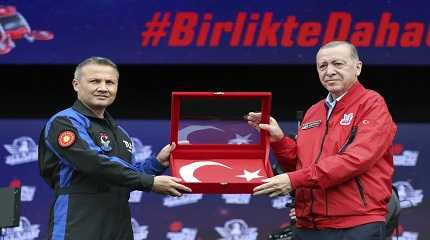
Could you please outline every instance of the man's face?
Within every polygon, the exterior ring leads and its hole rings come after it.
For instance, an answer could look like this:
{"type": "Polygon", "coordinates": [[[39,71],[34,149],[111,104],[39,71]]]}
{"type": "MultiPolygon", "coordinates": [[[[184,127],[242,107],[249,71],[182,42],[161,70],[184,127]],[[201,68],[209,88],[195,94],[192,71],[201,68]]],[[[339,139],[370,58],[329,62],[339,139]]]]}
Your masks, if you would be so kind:
{"type": "Polygon", "coordinates": [[[107,107],[112,104],[115,99],[117,91],[118,85],[118,75],[115,69],[110,66],[93,64],[85,65],[81,70],[80,79],[73,79],[73,85],[74,89],[77,93],[78,99],[83,103],[90,108],[94,110],[103,110],[107,107]]]}
{"type": "Polygon", "coordinates": [[[334,47],[329,47],[321,49],[317,54],[316,61],[317,59],[317,69],[319,76],[321,82],[324,87],[336,98],[344,94],[353,84],[357,79],[361,71],[362,64],[361,61],[353,59],[351,56],[351,50],[348,45],[339,45],[334,47]]]}

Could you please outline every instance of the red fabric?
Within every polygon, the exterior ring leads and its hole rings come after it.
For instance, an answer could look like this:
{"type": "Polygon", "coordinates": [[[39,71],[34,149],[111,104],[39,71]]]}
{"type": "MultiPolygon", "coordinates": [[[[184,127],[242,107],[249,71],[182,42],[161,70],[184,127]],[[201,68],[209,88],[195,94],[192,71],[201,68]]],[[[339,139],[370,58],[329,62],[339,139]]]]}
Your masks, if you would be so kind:
{"type": "Polygon", "coordinates": [[[393,172],[393,159],[391,151],[391,147],[396,131],[396,126],[393,121],[384,100],[378,93],[364,88],[358,81],[336,105],[327,122],[327,110],[324,99],[312,106],[306,113],[297,137],[297,143],[286,137],[280,142],[271,144],[273,150],[282,166],[290,170],[295,163],[297,170],[288,173],[293,187],[296,191],[296,210],[298,227],[315,228],[345,228],[376,221],[384,221],[386,212],[386,206],[391,195],[391,179],[393,172]],[[356,135],[353,141],[340,152],[351,134],[353,126],[357,128],[356,135]],[[303,129],[306,123],[321,120],[321,124],[307,129],[303,129]],[[347,118],[352,115],[352,119],[347,118]]]}

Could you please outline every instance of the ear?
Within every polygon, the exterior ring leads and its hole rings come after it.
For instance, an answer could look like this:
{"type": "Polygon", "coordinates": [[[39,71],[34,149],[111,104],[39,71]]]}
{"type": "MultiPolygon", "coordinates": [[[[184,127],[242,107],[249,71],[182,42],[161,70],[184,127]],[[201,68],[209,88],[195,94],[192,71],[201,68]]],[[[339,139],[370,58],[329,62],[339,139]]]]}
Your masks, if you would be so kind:
{"type": "Polygon", "coordinates": [[[78,93],[79,80],[75,79],[72,80],[72,85],[76,93],[77,91],[78,93]]]}
{"type": "Polygon", "coordinates": [[[359,59],[356,63],[356,76],[358,77],[360,75],[362,68],[362,63],[359,59]]]}

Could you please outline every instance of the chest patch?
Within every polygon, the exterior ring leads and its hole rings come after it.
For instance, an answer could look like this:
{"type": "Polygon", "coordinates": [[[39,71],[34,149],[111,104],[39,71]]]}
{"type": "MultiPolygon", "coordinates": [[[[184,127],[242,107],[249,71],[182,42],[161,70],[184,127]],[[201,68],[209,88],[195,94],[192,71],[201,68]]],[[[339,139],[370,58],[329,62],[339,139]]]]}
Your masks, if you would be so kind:
{"type": "Polygon", "coordinates": [[[340,125],[342,125],[346,126],[351,124],[353,117],[353,113],[348,113],[350,114],[344,114],[343,119],[340,120],[340,125]]]}
{"type": "Polygon", "coordinates": [[[109,138],[109,136],[105,133],[100,133],[99,136],[99,138],[101,146],[100,146],[103,151],[108,152],[112,150],[111,141],[109,138]]]}
{"type": "Polygon", "coordinates": [[[131,153],[132,153],[133,148],[133,144],[125,140],[123,140],[123,142],[127,150],[131,153]]]}
{"type": "Polygon", "coordinates": [[[321,120],[317,120],[315,121],[310,122],[303,124],[303,125],[301,129],[304,130],[306,130],[312,128],[317,127],[321,125],[321,120]]]}

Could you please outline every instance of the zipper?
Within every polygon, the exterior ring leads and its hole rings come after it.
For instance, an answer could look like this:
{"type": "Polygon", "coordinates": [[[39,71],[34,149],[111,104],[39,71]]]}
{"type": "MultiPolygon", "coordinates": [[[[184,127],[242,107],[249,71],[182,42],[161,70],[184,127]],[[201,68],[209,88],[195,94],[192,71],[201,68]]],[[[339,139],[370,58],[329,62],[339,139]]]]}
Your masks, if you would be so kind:
{"type": "Polygon", "coordinates": [[[357,130],[357,126],[353,126],[351,132],[351,133],[347,140],[343,145],[338,152],[339,153],[343,153],[345,151],[346,147],[350,145],[353,141],[355,138],[357,130]]]}
{"type": "MultiPolygon", "coordinates": [[[[322,153],[323,147],[326,137],[328,133],[329,119],[330,121],[331,114],[330,115],[326,121],[324,133],[321,144],[319,153],[317,157],[314,162],[317,164],[319,160],[322,153]]],[[[315,221],[315,217],[313,213],[313,205],[314,201],[313,188],[310,189],[311,197],[311,201],[310,214],[312,217],[312,222],[314,229],[318,229],[316,227],[315,221]]],[[[336,107],[336,105],[335,105],[332,110],[331,112],[332,114],[333,113],[336,107]]],[[[328,209],[325,210],[328,211],[328,209]]]]}
{"type": "Polygon", "coordinates": [[[365,208],[366,206],[367,208],[367,201],[365,195],[364,190],[360,177],[355,177],[355,181],[357,185],[359,192],[361,200],[365,208]]]}
{"type": "MultiPolygon", "coordinates": [[[[364,189],[363,185],[359,176],[357,176],[356,178],[355,176],[355,181],[358,188],[359,194],[364,207],[367,207],[367,201],[365,196],[364,189]]],[[[342,153],[345,151],[346,147],[350,145],[353,141],[356,135],[357,130],[357,126],[353,126],[349,137],[345,143],[338,152],[338,153],[342,153]]]]}

